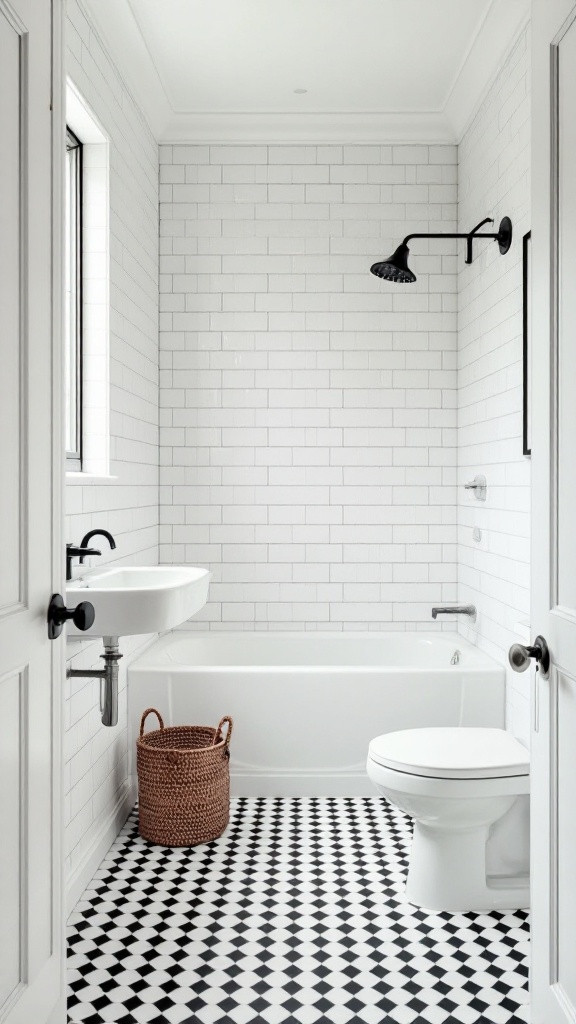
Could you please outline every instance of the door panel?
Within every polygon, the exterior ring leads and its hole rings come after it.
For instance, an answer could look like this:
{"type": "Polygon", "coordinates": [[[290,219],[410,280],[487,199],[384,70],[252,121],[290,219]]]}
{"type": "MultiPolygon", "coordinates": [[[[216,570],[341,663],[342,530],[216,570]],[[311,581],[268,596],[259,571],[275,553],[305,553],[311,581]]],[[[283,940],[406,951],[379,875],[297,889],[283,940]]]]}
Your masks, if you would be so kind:
{"type": "Polygon", "coordinates": [[[574,383],[576,376],[576,261],[575,256],[576,194],[576,6],[573,0],[532,0],[532,266],[533,411],[532,478],[532,628],[548,640],[552,661],[549,679],[535,675],[531,791],[532,956],[531,987],[533,1024],[565,1024],[576,1020],[576,878],[573,861],[576,844],[576,744],[576,544],[574,526],[576,426],[574,383]]]}
{"type": "Polygon", "coordinates": [[[557,135],[557,224],[558,240],[557,291],[557,405],[558,427],[557,492],[557,584],[556,603],[568,614],[576,616],[576,531],[574,527],[576,500],[576,477],[574,471],[574,455],[576,451],[576,406],[574,386],[576,381],[576,346],[575,341],[576,313],[576,176],[574,172],[576,152],[576,21],[572,21],[555,45],[555,71],[557,98],[554,111],[557,135]]]}
{"type": "Polygon", "coordinates": [[[13,15],[9,17],[6,6],[0,3],[0,118],[2,146],[0,201],[0,280],[2,284],[2,372],[0,379],[0,479],[10,483],[0,489],[0,521],[3,525],[0,535],[0,615],[20,601],[21,539],[20,535],[21,509],[20,469],[21,455],[19,385],[21,360],[25,350],[26,340],[21,305],[21,183],[23,176],[21,138],[24,128],[22,121],[23,107],[20,94],[20,83],[26,81],[26,53],[25,36],[13,15]]]}
{"type": "Polygon", "coordinates": [[[556,680],[558,699],[558,733],[557,738],[558,760],[557,811],[558,834],[557,839],[557,862],[554,872],[557,912],[557,982],[564,992],[568,1004],[576,1009],[576,888],[574,884],[576,840],[576,815],[574,811],[574,738],[576,734],[576,679],[557,669],[556,680]]]}
{"type": "Polygon", "coordinates": [[[20,917],[18,905],[21,888],[20,862],[21,858],[21,826],[20,803],[22,755],[22,735],[21,706],[24,694],[24,677],[22,673],[14,673],[0,680],[0,775],[2,782],[0,789],[0,820],[2,824],[2,842],[0,846],[0,905],[2,909],[0,916],[0,948],[3,954],[0,960],[0,1005],[4,1005],[22,980],[21,963],[23,949],[20,917]]]}
{"type": "Polygon", "coordinates": [[[63,548],[59,520],[63,435],[59,402],[61,372],[59,197],[64,139],[59,88],[63,78],[60,62],[61,0],[0,0],[0,259],[0,474],[0,714],[0,902],[0,1024],[64,1024],[63,983],[63,915],[61,895],[61,765],[62,649],[55,651],[47,636],[46,613],[51,594],[61,589],[63,548]]]}
{"type": "Polygon", "coordinates": [[[576,19],[574,10],[563,24],[552,45],[552,117],[553,143],[552,162],[553,304],[552,354],[554,370],[552,382],[552,416],[555,421],[556,458],[552,481],[552,535],[554,575],[551,609],[556,667],[553,678],[552,699],[556,702],[551,739],[553,762],[550,770],[557,773],[552,789],[554,800],[552,818],[556,831],[551,869],[552,979],[557,996],[565,1013],[576,1016],[576,890],[573,853],[576,849],[576,815],[574,809],[574,788],[576,781],[576,759],[574,755],[574,740],[576,725],[576,533],[574,526],[576,502],[576,479],[574,454],[576,450],[576,403],[574,393],[576,375],[576,188],[576,19]]]}

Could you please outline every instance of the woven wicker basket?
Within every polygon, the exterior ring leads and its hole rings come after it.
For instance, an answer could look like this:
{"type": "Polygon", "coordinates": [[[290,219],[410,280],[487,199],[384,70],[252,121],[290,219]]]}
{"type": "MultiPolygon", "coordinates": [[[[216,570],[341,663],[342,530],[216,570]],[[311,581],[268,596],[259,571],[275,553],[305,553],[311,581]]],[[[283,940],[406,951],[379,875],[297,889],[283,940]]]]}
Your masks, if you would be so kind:
{"type": "Polygon", "coordinates": [[[224,832],[229,820],[229,745],[234,724],[228,715],[222,718],[217,728],[198,726],[165,727],[160,713],[155,708],[149,708],[142,714],[139,739],[137,739],[137,766],[139,793],[139,832],[142,837],[157,845],[176,847],[197,845],[216,839],[224,832]],[[152,712],[158,719],[161,728],[144,735],[145,721],[152,712]],[[228,727],[225,738],[221,730],[227,722],[228,727]]]}

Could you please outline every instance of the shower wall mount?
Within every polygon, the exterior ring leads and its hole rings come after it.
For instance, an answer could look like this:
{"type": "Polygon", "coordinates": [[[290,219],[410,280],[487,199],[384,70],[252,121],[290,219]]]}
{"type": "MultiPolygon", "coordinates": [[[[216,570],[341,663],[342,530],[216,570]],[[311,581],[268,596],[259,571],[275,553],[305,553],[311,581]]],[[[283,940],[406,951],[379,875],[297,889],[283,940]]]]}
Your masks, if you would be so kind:
{"type": "Polygon", "coordinates": [[[412,283],[416,281],[416,276],[408,266],[408,258],[410,251],[408,247],[408,242],[415,238],[437,239],[442,238],[461,238],[466,239],[466,256],[465,261],[468,265],[473,262],[473,244],[475,239],[491,239],[497,242],[500,254],[504,255],[509,251],[512,240],[512,223],[510,218],[506,216],[500,221],[498,232],[494,233],[486,232],[480,232],[480,228],[489,223],[494,223],[493,218],[487,217],[478,224],[468,233],[414,233],[407,236],[391,256],[384,260],[373,264],[370,269],[372,274],[383,279],[396,283],[412,283]]]}

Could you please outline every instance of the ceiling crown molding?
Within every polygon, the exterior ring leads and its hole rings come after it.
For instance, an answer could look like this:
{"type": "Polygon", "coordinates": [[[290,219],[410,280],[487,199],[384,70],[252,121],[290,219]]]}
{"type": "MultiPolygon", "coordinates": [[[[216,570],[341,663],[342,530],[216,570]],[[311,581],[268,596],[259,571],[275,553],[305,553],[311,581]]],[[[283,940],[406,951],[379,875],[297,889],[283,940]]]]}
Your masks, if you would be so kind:
{"type": "Polygon", "coordinates": [[[456,142],[460,141],[504,64],[508,55],[530,20],[530,0],[493,0],[491,5],[457,73],[444,105],[444,112],[456,142]]]}
{"type": "Polygon", "coordinates": [[[139,107],[155,138],[160,142],[165,127],[169,122],[173,112],[163,85],[128,0],[78,0],[108,53],[120,76],[139,107]]]}
{"type": "Polygon", "coordinates": [[[444,143],[453,141],[452,127],[444,114],[435,112],[401,114],[383,113],[194,113],[172,114],[162,133],[161,142],[225,143],[294,144],[363,144],[402,143],[418,141],[424,143],[444,143]]]}
{"type": "Polygon", "coordinates": [[[493,0],[455,76],[442,110],[413,112],[303,113],[212,112],[177,111],[172,107],[129,0],[81,0],[88,16],[147,121],[157,141],[161,143],[319,143],[330,144],[437,143],[457,144],[500,69],[507,53],[529,20],[530,0],[493,0]]]}

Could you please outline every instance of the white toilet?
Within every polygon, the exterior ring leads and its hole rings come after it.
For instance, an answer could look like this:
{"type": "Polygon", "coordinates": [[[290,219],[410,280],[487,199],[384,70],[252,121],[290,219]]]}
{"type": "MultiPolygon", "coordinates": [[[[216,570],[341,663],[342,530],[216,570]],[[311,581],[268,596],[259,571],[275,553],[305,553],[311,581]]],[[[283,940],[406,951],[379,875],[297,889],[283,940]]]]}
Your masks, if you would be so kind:
{"type": "Polygon", "coordinates": [[[431,910],[462,911],[510,910],[529,907],[529,889],[526,830],[515,813],[523,803],[525,812],[529,790],[529,752],[510,734],[501,729],[456,727],[452,728],[422,728],[389,733],[373,739],[370,744],[367,763],[367,774],[385,798],[415,820],[406,891],[409,902],[431,910]],[[499,825],[508,819],[509,823],[500,852],[489,848],[498,844],[499,825]]]}

